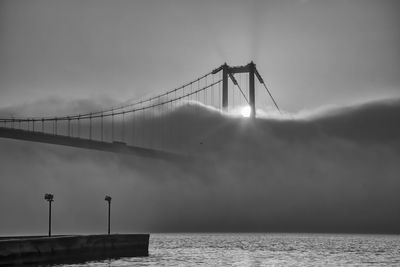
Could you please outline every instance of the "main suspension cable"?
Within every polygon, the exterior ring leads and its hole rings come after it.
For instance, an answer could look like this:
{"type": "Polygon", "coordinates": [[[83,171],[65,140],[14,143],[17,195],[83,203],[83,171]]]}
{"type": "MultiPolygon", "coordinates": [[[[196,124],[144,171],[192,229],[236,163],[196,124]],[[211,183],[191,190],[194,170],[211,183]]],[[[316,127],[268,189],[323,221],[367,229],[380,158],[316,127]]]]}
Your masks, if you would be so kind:
{"type": "Polygon", "coordinates": [[[275,106],[279,112],[281,115],[282,113],[279,107],[276,102],[271,93],[265,84],[266,83],[262,83],[264,87],[268,93],[272,100],[275,106]]]}
{"type": "Polygon", "coordinates": [[[282,114],[281,110],[280,109],[275,100],[270,91],[267,87],[262,77],[257,70],[256,68],[255,74],[257,77],[260,83],[263,84],[264,87],[268,93],[279,113],[282,114]]]}

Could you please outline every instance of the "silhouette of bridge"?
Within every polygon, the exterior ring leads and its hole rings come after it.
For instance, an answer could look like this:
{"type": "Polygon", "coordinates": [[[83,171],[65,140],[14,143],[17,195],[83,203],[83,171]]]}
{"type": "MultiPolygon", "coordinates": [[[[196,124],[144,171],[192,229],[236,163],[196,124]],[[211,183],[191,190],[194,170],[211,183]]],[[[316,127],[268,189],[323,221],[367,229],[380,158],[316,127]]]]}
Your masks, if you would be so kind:
{"type": "Polygon", "coordinates": [[[168,116],[181,106],[185,105],[196,110],[202,104],[223,112],[226,112],[237,107],[247,106],[250,118],[256,118],[256,79],[265,89],[277,109],[279,108],[258,71],[255,64],[252,62],[244,66],[229,66],[225,64],[198,78],[175,89],[150,97],[108,109],[81,114],[73,114],[61,116],[31,117],[8,117],[0,118],[0,137],[90,149],[132,154],[139,156],[158,158],[174,159],[183,157],[174,147],[171,143],[173,138],[171,129],[177,126],[169,124],[168,116]]]}

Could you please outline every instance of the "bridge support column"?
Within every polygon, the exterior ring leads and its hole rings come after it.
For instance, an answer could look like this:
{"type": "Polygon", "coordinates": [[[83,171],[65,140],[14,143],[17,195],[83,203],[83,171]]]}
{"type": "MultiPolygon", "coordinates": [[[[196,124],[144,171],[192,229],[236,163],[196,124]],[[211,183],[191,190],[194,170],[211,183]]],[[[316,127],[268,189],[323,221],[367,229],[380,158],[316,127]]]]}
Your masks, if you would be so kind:
{"type": "Polygon", "coordinates": [[[249,102],[251,110],[250,118],[254,118],[256,117],[255,100],[255,84],[254,80],[255,72],[256,68],[254,63],[252,62],[248,64],[249,70],[249,102]]]}
{"type": "Polygon", "coordinates": [[[226,111],[228,107],[228,65],[225,63],[222,67],[222,106],[224,111],[226,111]]]}

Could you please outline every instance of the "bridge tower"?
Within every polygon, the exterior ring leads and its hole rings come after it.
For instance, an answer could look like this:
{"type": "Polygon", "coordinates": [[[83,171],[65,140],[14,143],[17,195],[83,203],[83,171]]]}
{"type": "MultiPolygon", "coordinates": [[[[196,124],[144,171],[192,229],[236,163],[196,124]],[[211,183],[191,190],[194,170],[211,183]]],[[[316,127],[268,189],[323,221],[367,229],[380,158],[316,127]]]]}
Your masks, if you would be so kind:
{"type": "Polygon", "coordinates": [[[248,84],[249,91],[248,93],[249,97],[248,101],[251,111],[250,118],[256,118],[255,97],[255,75],[259,79],[260,83],[264,83],[261,77],[257,71],[256,66],[252,61],[250,63],[244,66],[228,66],[226,63],[217,69],[213,70],[213,74],[219,73],[217,72],[222,71],[222,104],[223,110],[227,110],[228,106],[228,76],[234,84],[234,85],[238,86],[237,80],[235,79],[234,74],[239,73],[247,73],[249,76],[249,86],[248,84]]]}

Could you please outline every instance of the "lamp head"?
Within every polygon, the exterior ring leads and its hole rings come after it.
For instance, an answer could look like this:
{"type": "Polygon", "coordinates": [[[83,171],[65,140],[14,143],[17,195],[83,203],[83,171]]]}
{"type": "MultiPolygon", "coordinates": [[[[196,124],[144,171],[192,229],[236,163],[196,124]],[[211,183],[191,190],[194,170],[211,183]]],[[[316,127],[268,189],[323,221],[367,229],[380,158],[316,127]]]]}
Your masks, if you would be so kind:
{"type": "Polygon", "coordinates": [[[52,194],[46,193],[44,196],[44,198],[45,200],[50,202],[54,201],[54,195],[52,194]]]}
{"type": "Polygon", "coordinates": [[[105,197],[105,201],[109,202],[110,203],[112,199],[110,196],[106,195],[105,197]]]}

